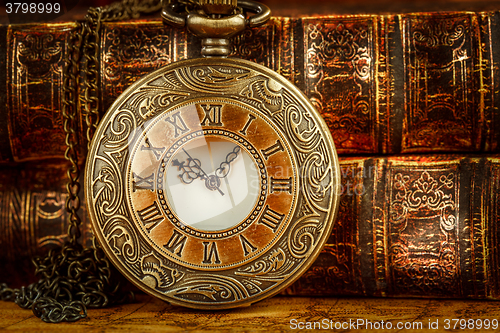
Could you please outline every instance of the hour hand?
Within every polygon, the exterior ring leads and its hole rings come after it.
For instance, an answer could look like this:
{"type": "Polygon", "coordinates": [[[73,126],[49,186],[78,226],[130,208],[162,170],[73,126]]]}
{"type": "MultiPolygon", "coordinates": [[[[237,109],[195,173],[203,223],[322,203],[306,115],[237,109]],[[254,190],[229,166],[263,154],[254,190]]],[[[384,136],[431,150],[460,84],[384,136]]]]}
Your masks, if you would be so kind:
{"type": "Polygon", "coordinates": [[[205,185],[208,189],[213,190],[217,190],[223,197],[224,193],[220,188],[220,181],[218,177],[213,175],[208,176],[201,166],[201,161],[198,159],[192,158],[186,150],[183,147],[182,149],[188,157],[187,161],[189,162],[185,166],[185,162],[179,162],[177,159],[173,161],[173,166],[177,166],[179,171],[183,171],[179,175],[180,179],[186,184],[190,184],[193,180],[198,178],[201,180],[205,180],[205,185]]]}
{"type": "Polygon", "coordinates": [[[200,178],[202,181],[205,177],[201,167],[201,162],[197,159],[187,158],[187,165],[185,161],[180,162],[177,159],[173,160],[172,165],[178,168],[181,172],[178,177],[186,184],[192,183],[194,179],[200,178]]]}
{"type": "Polygon", "coordinates": [[[215,175],[219,178],[223,178],[227,176],[230,170],[231,165],[230,163],[234,161],[238,156],[239,153],[241,149],[239,146],[235,146],[232,151],[227,154],[226,157],[225,161],[220,164],[219,168],[215,170],[215,175]]]}

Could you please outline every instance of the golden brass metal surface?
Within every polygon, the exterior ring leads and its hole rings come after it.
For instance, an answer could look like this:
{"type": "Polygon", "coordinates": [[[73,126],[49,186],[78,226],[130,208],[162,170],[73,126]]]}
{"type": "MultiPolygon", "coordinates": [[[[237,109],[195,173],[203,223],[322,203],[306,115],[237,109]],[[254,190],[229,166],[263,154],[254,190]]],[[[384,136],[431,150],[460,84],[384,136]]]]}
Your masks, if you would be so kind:
{"type": "Polygon", "coordinates": [[[199,2],[200,10],[182,14],[177,11],[180,7],[178,3],[167,1],[163,1],[162,17],[165,23],[178,28],[186,26],[192,34],[203,39],[202,42],[203,47],[201,51],[203,56],[228,56],[230,53],[230,46],[229,39],[243,32],[246,27],[257,27],[267,22],[270,17],[271,11],[266,5],[253,1],[241,0],[236,3],[241,7],[239,12],[236,10],[235,1],[229,2],[225,0],[208,0],[199,2]],[[255,13],[248,18],[244,16],[242,9],[255,13]]]}
{"type": "Polygon", "coordinates": [[[338,207],[339,166],[333,140],[322,118],[302,93],[281,76],[260,65],[243,60],[207,58],[177,62],[151,73],[134,84],[121,95],[103,118],[93,139],[86,167],[85,192],[95,235],[114,264],[131,281],[145,291],[174,304],[203,309],[218,309],[244,306],[275,294],[296,280],[314,261],[331,232],[338,207]],[[222,221],[217,218],[207,220],[208,227],[199,227],[181,214],[203,216],[205,210],[213,209],[205,203],[236,197],[234,192],[246,187],[249,194],[254,186],[257,192],[244,209],[229,209],[222,221]],[[201,147],[209,147],[213,166],[202,158],[201,147]],[[183,191],[193,194],[179,204],[178,196],[183,191]],[[245,168],[236,162],[237,158],[246,159],[245,168]],[[219,222],[228,222],[221,227],[211,227],[219,222]],[[245,170],[242,176],[236,176],[237,170],[245,170]],[[229,148],[217,149],[219,144],[229,148]]]}

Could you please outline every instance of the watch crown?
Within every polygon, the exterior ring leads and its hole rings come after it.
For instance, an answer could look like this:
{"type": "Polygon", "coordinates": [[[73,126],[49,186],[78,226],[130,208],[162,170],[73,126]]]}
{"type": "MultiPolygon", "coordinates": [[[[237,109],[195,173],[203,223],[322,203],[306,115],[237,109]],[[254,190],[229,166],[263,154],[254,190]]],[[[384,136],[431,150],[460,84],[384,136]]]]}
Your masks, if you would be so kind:
{"type": "Polygon", "coordinates": [[[199,4],[207,14],[222,14],[227,15],[232,14],[237,7],[237,0],[199,0],[199,4]]]}

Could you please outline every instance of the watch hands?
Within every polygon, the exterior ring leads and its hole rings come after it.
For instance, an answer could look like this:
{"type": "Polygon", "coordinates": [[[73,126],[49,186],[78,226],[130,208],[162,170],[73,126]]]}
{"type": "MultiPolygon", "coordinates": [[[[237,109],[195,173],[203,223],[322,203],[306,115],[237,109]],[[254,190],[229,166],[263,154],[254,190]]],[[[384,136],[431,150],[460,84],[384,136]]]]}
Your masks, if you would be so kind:
{"type": "Polygon", "coordinates": [[[220,181],[218,177],[214,175],[208,176],[205,171],[201,167],[201,163],[199,159],[192,158],[190,154],[183,148],[182,149],[188,157],[188,164],[184,166],[185,162],[179,162],[177,159],[173,161],[173,165],[178,167],[178,170],[183,172],[179,176],[184,183],[189,184],[195,179],[200,178],[201,180],[205,180],[205,184],[208,189],[212,190],[216,190],[222,195],[224,195],[223,191],[219,189],[220,185],[220,181]]]}
{"type": "Polygon", "coordinates": [[[233,150],[229,153],[226,156],[226,160],[220,164],[219,168],[215,170],[215,173],[218,178],[222,178],[226,177],[230,170],[230,163],[236,159],[241,149],[239,146],[235,146],[233,150]]]}
{"type": "Polygon", "coordinates": [[[173,166],[177,166],[178,170],[183,172],[179,176],[185,184],[190,184],[195,179],[199,178],[203,180],[206,177],[202,173],[199,167],[199,160],[189,159],[186,166],[185,161],[180,162],[176,158],[173,162],[173,166]]]}
{"type": "Polygon", "coordinates": [[[208,176],[201,166],[201,161],[198,159],[192,158],[190,154],[183,148],[182,149],[188,157],[187,161],[189,162],[185,166],[185,162],[179,162],[176,158],[173,162],[173,166],[178,167],[178,170],[183,172],[179,176],[185,184],[190,184],[195,179],[205,180],[206,187],[211,190],[217,190],[221,195],[225,195],[220,189],[220,179],[221,179],[227,176],[230,170],[230,163],[236,159],[241,149],[239,146],[235,146],[231,152],[226,155],[226,158],[215,171],[215,175],[208,176]]]}

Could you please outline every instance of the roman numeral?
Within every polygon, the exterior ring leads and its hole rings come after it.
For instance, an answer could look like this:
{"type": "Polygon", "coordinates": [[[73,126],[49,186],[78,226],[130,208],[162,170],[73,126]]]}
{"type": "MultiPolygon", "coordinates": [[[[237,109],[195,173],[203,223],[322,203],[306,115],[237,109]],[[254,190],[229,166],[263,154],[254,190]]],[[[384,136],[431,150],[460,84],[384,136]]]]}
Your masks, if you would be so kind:
{"type": "Polygon", "coordinates": [[[278,139],[275,144],[271,146],[266,149],[261,150],[261,151],[264,156],[267,161],[269,157],[270,156],[280,151],[284,151],[284,149],[280,141],[278,139]]]}
{"type": "Polygon", "coordinates": [[[200,104],[205,113],[205,117],[203,119],[201,123],[201,125],[205,126],[208,121],[208,126],[222,126],[223,124],[221,121],[221,115],[222,105],[200,104]]]}
{"type": "Polygon", "coordinates": [[[138,189],[148,189],[153,191],[154,189],[154,173],[147,177],[141,177],[133,172],[133,176],[134,180],[132,181],[133,187],[133,192],[134,192],[138,189]]]}
{"type": "Polygon", "coordinates": [[[185,133],[189,131],[189,130],[180,115],[180,111],[177,112],[170,117],[165,119],[168,122],[174,126],[175,132],[174,137],[176,138],[180,135],[185,133]]]}
{"type": "Polygon", "coordinates": [[[149,139],[150,138],[146,138],[145,141],[145,145],[142,145],[141,147],[141,151],[147,150],[152,151],[155,156],[157,160],[159,160],[165,149],[164,147],[160,148],[154,147],[150,144],[149,139]]]}
{"type": "Polygon", "coordinates": [[[271,177],[270,191],[271,193],[276,192],[287,192],[291,194],[292,192],[292,177],[283,179],[278,179],[271,177]]]}
{"type": "Polygon", "coordinates": [[[153,204],[143,209],[138,211],[139,217],[141,221],[148,231],[149,232],[160,223],[164,220],[163,216],[160,212],[158,205],[156,201],[154,201],[153,204]]]}
{"type": "Polygon", "coordinates": [[[285,216],[284,214],[280,214],[277,212],[269,208],[269,205],[266,205],[266,207],[264,211],[262,216],[258,222],[260,224],[262,224],[268,227],[275,233],[278,228],[280,224],[283,220],[285,216]]]}
{"type": "Polygon", "coordinates": [[[187,239],[187,237],[175,229],[174,229],[173,233],[166,245],[163,246],[172,253],[177,255],[177,256],[181,257],[181,255],[182,251],[187,239]]]}
{"type": "Polygon", "coordinates": [[[255,115],[249,114],[249,118],[247,122],[243,128],[240,132],[241,134],[246,135],[246,132],[251,123],[254,119],[256,119],[255,115]]]}
{"type": "Polygon", "coordinates": [[[215,263],[216,264],[220,264],[221,262],[217,251],[217,247],[215,242],[212,242],[209,250],[209,246],[210,242],[203,242],[204,248],[204,258],[203,263],[207,264],[211,264],[215,263]],[[211,260],[214,259],[216,260],[211,260]]]}
{"type": "Polygon", "coordinates": [[[245,258],[247,256],[251,253],[257,250],[257,248],[250,243],[243,235],[239,235],[242,246],[244,253],[245,258]]]}

